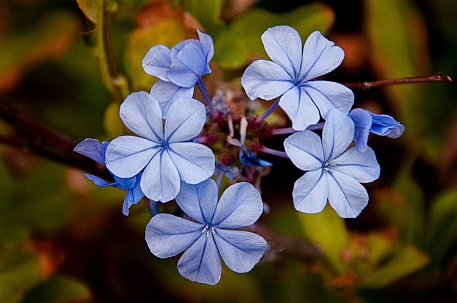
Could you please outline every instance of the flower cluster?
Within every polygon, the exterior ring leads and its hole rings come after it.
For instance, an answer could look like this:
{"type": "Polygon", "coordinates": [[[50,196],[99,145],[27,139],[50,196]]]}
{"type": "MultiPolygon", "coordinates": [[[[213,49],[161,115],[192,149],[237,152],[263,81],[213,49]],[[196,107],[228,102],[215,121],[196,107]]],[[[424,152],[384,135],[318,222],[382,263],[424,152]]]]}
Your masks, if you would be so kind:
{"type": "Polygon", "coordinates": [[[159,78],[149,92],[135,92],[129,95],[120,106],[120,117],[127,128],[137,135],[124,135],[102,143],[94,139],[85,139],[74,150],[104,165],[115,181],[109,182],[92,175],[85,175],[98,186],[112,186],[127,190],[123,208],[124,215],[128,215],[130,206],[137,203],[145,196],[154,205],[175,200],[180,210],[184,213],[183,217],[155,211],[146,229],[145,239],[152,254],[160,258],[168,258],[184,252],[178,262],[178,272],[188,280],[215,285],[221,278],[221,258],[231,270],[242,273],[249,271],[258,263],[267,248],[267,242],[259,235],[238,229],[254,224],[262,214],[264,205],[257,189],[248,182],[239,182],[227,187],[218,202],[219,187],[224,174],[231,181],[252,181],[253,170],[260,170],[273,164],[257,157],[256,152],[265,152],[289,158],[305,174],[295,182],[292,195],[295,208],[301,212],[312,213],[320,212],[328,201],[338,214],[345,218],[358,216],[369,201],[367,190],[360,184],[374,181],[379,177],[380,168],[373,150],[367,145],[369,133],[398,138],[405,128],[391,116],[374,114],[362,109],[351,110],[355,97],[350,89],[338,83],[314,79],[330,72],[340,65],[344,57],[344,51],[317,31],[309,36],[303,47],[299,33],[289,26],[277,26],[269,29],[261,36],[265,49],[272,60],[257,60],[247,67],[241,79],[241,84],[250,99],[277,99],[266,113],[256,120],[248,109],[247,116],[238,117],[240,134],[239,139],[235,138],[232,114],[227,110],[214,107],[202,77],[212,72],[209,63],[215,52],[211,36],[198,31],[198,39],[185,40],[170,49],[162,44],[152,47],[143,59],[143,68],[148,74],[159,78]],[[277,106],[281,107],[291,120],[293,133],[284,140],[284,152],[263,148],[254,149],[262,139],[256,130],[247,135],[247,128],[264,127],[264,120],[277,106]],[[194,86],[198,87],[206,105],[193,98],[194,86]],[[235,157],[228,158],[221,155],[231,149],[236,148],[235,157]],[[321,137],[313,130],[323,129],[321,137]],[[213,114],[207,117],[207,110],[213,114]],[[353,141],[356,147],[349,147],[353,141]]]}

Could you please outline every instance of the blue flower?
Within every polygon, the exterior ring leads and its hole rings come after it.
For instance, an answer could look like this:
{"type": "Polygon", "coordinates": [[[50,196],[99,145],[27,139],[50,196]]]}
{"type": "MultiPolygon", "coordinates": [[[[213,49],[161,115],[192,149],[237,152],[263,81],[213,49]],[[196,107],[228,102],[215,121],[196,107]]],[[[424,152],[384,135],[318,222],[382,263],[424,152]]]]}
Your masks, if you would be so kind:
{"type": "Polygon", "coordinates": [[[366,110],[359,108],[357,108],[352,110],[349,114],[355,125],[354,141],[358,150],[362,152],[366,151],[368,147],[367,144],[369,132],[382,136],[386,136],[392,138],[396,138],[400,137],[403,133],[405,128],[401,123],[397,121],[392,117],[388,115],[380,115],[372,113],[366,110]]]}
{"type": "Polygon", "coordinates": [[[322,139],[314,132],[307,130],[295,133],[284,140],[285,151],[295,166],[307,172],[295,182],[293,192],[294,205],[297,210],[307,213],[316,213],[321,211],[328,200],[340,217],[351,218],[358,216],[368,203],[369,198],[366,189],[359,183],[367,183],[376,180],[380,173],[380,168],[373,150],[368,147],[365,153],[360,152],[354,147],[346,150],[353,140],[354,130],[354,123],[347,115],[335,109],[330,111],[323,129],[322,139]]]}
{"type": "MultiPolygon", "coordinates": [[[[96,176],[89,174],[85,174],[85,176],[98,186],[105,187],[112,186],[127,191],[123,204],[122,212],[125,216],[129,216],[129,209],[132,204],[137,204],[144,196],[144,195],[140,187],[141,173],[135,176],[128,178],[121,178],[110,172],[114,179],[114,182],[110,183],[96,176]]],[[[105,153],[109,142],[100,143],[97,139],[87,138],[78,144],[74,149],[74,151],[86,156],[99,163],[105,165],[105,153]]]]}
{"type": "Polygon", "coordinates": [[[255,61],[247,68],[242,77],[241,82],[249,98],[253,100],[259,98],[270,100],[280,96],[279,105],[286,113],[292,122],[292,127],[296,130],[304,130],[310,125],[317,123],[321,115],[325,120],[331,109],[336,108],[347,114],[352,106],[354,98],[352,91],[343,85],[334,82],[324,81],[310,81],[315,78],[327,74],[340,65],[344,57],[343,50],[327,39],[318,31],[313,32],[306,41],[302,52],[302,44],[299,32],[288,26],[277,26],[268,29],[261,37],[266,51],[273,61],[261,60],[255,61]]]}
{"type": "Polygon", "coordinates": [[[178,261],[178,270],[181,275],[191,281],[213,285],[219,282],[221,275],[221,265],[220,256],[231,270],[240,273],[248,272],[258,263],[267,247],[266,241],[259,235],[250,232],[231,229],[248,226],[256,222],[263,210],[263,204],[259,193],[251,184],[244,182],[235,184],[227,188],[217,203],[218,189],[216,184],[211,178],[197,185],[191,185],[183,184],[181,191],[176,199],[177,203],[186,214],[195,220],[195,222],[168,214],[159,214],[153,217],[147,225],[145,238],[149,248],[154,255],[160,258],[168,258],[185,251],[178,261]]]}
{"type": "Polygon", "coordinates": [[[211,73],[209,63],[214,54],[214,45],[211,37],[204,33],[198,31],[199,40],[193,39],[186,40],[179,43],[170,49],[163,45],[157,45],[153,47],[148,51],[143,60],[142,65],[146,73],[157,77],[163,81],[172,83],[177,86],[185,88],[193,88],[203,75],[211,73]]]}
{"type": "Polygon", "coordinates": [[[107,168],[119,177],[128,178],[136,175],[144,169],[140,184],[141,189],[148,198],[157,201],[166,202],[175,198],[179,192],[181,181],[191,184],[197,184],[209,178],[213,174],[215,165],[215,158],[211,150],[207,146],[189,141],[200,133],[206,119],[205,107],[201,102],[190,98],[179,98],[169,107],[167,119],[163,122],[161,109],[157,100],[146,92],[136,92],[129,95],[120,107],[120,116],[125,125],[140,137],[134,136],[120,136],[109,143],[106,153],[106,162],[107,168]]]}
{"type": "Polygon", "coordinates": [[[192,98],[194,91],[194,87],[188,88],[184,88],[176,85],[171,82],[161,81],[163,80],[159,80],[155,82],[150,91],[150,93],[158,102],[163,114],[163,118],[167,119],[167,114],[170,107],[174,102],[176,100],[180,98],[192,98]]]}
{"type": "Polygon", "coordinates": [[[240,160],[243,164],[247,166],[258,167],[269,167],[273,165],[272,163],[265,160],[259,158],[256,154],[246,147],[245,146],[241,146],[240,148],[240,152],[239,156],[240,160]]]}

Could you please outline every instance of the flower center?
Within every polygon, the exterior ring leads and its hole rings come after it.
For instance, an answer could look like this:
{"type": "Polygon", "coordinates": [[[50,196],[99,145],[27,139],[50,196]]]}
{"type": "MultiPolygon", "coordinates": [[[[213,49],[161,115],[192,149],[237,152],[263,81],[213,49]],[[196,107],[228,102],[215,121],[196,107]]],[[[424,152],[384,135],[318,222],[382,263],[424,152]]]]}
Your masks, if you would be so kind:
{"type": "Polygon", "coordinates": [[[335,167],[337,166],[333,163],[329,161],[325,162],[322,165],[322,169],[323,169],[328,172],[329,172],[335,167]]]}
{"type": "Polygon", "coordinates": [[[209,236],[211,232],[213,235],[216,233],[215,228],[212,224],[206,224],[204,228],[202,229],[201,234],[206,233],[206,237],[210,237],[209,236]]]}
{"type": "Polygon", "coordinates": [[[159,142],[161,150],[162,149],[167,149],[169,147],[169,143],[165,140],[160,140],[159,142]]]}

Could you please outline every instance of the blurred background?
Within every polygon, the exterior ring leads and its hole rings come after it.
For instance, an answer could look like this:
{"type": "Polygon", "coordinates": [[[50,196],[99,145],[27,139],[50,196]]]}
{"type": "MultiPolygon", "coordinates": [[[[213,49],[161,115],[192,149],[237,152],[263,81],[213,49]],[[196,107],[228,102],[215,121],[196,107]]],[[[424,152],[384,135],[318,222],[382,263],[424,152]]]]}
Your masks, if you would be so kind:
{"type": "MultiPolygon", "coordinates": [[[[177,257],[160,261],[150,253],[144,240],[144,229],[151,216],[145,203],[132,206],[129,218],[120,213],[124,192],[111,188],[97,188],[84,178],[83,171],[39,156],[28,144],[37,144],[32,131],[0,121],[0,302],[345,302],[457,302],[457,89],[453,83],[422,83],[354,91],[356,98],[355,106],[394,116],[407,127],[401,139],[374,137],[370,139],[382,168],[381,179],[367,186],[371,202],[357,219],[342,220],[330,208],[317,215],[306,215],[294,211],[291,194],[293,183],[302,173],[286,160],[264,157],[274,163],[271,173],[262,179],[262,196],[271,211],[260,219],[262,224],[287,238],[310,242],[322,248],[327,262],[306,257],[278,246],[272,248],[250,274],[236,274],[225,268],[221,282],[213,287],[191,283],[180,276],[176,269],[177,257]]],[[[10,106],[77,141],[90,137],[107,140],[124,132],[118,117],[118,106],[128,92],[149,89],[155,80],[142,71],[141,60],[151,46],[161,43],[171,46],[186,38],[195,37],[195,27],[201,28],[213,36],[216,50],[209,85],[212,92],[217,88],[239,91],[242,71],[253,60],[266,57],[260,38],[264,30],[273,25],[287,24],[297,28],[304,40],[313,30],[319,30],[345,50],[346,56],[342,66],[325,78],[340,82],[358,82],[442,73],[455,78],[457,70],[457,2],[452,0],[275,1],[271,0],[1,0],[0,5],[0,104],[10,106]]],[[[269,146],[281,149],[281,139],[267,141],[269,146]]],[[[56,149],[53,140],[38,143],[56,149]]],[[[1,117],[8,122],[8,114],[1,105],[1,117]]],[[[285,123],[279,112],[277,122],[285,123]]]]}

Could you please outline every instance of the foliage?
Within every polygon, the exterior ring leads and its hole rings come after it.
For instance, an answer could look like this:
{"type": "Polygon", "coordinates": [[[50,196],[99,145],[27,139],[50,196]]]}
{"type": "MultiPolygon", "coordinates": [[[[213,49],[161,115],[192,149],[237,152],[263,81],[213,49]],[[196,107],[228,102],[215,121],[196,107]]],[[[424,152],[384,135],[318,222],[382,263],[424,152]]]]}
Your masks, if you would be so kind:
{"type": "MultiPolygon", "coordinates": [[[[275,244],[261,263],[248,275],[237,275],[223,268],[221,283],[214,287],[191,284],[175,274],[176,260],[159,261],[149,254],[144,238],[144,227],[150,219],[147,205],[142,204],[131,210],[129,218],[124,218],[120,210],[124,193],[115,188],[103,190],[92,186],[81,171],[37,157],[21,146],[13,148],[1,144],[0,189],[0,302],[42,302],[145,301],[154,297],[163,301],[266,302],[280,301],[343,302],[363,299],[369,302],[386,301],[450,302],[455,297],[457,210],[455,138],[455,87],[448,84],[415,84],[365,91],[354,90],[358,106],[396,115],[406,127],[405,137],[395,142],[377,138],[370,140],[383,170],[381,179],[367,188],[372,200],[359,218],[343,220],[328,206],[319,214],[304,214],[293,211],[291,188],[300,171],[276,158],[265,158],[273,164],[273,173],[263,180],[262,195],[270,210],[261,222],[287,237],[317,245],[325,258],[308,260],[275,244]]],[[[118,116],[120,102],[129,92],[148,89],[157,80],[144,74],[140,61],[152,45],[161,44],[171,47],[182,39],[195,38],[197,27],[212,35],[215,46],[214,63],[210,66],[217,79],[209,83],[209,90],[227,89],[233,98],[232,111],[239,110],[241,69],[254,60],[267,57],[259,37],[269,26],[285,24],[295,27],[303,39],[316,30],[326,33],[345,50],[346,58],[340,70],[327,76],[344,82],[424,75],[439,70],[445,73],[455,73],[456,33],[453,27],[452,1],[423,2],[420,7],[410,0],[364,0],[362,7],[321,2],[299,5],[287,12],[270,11],[264,8],[274,6],[271,1],[260,1],[227,18],[230,4],[244,1],[160,0],[152,1],[54,1],[50,0],[28,1],[7,0],[0,3],[0,99],[26,111],[43,122],[79,139],[90,136],[109,139],[127,132],[118,116]],[[107,47],[107,36],[112,29],[113,48],[107,47]],[[353,20],[352,11],[359,12],[362,20],[353,20]],[[112,60],[118,65],[113,71],[112,60]]],[[[15,137],[14,128],[0,123],[0,139],[15,137]]],[[[275,119],[281,121],[281,112],[275,119]]]]}

